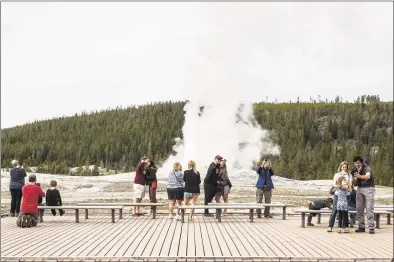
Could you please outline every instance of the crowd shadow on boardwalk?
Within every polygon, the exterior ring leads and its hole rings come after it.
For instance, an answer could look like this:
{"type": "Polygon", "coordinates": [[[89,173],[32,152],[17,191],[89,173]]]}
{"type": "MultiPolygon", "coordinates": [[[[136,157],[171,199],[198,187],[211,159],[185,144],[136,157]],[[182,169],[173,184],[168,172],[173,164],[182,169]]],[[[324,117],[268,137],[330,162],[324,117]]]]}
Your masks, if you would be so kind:
{"type": "Polygon", "coordinates": [[[197,214],[192,222],[187,220],[183,223],[160,215],[156,220],[145,217],[134,218],[128,215],[112,224],[108,216],[93,216],[76,224],[74,216],[54,217],[45,215],[45,222],[34,228],[16,228],[15,218],[1,218],[1,261],[19,260],[34,261],[51,260],[55,259],[63,261],[84,261],[88,260],[105,261],[289,261],[364,261],[368,260],[381,261],[391,261],[393,254],[393,226],[383,223],[375,235],[365,234],[356,234],[353,229],[350,234],[326,233],[327,216],[322,218],[322,224],[307,228],[300,228],[300,217],[291,217],[285,221],[278,217],[271,219],[256,219],[252,224],[246,215],[231,215],[223,218],[222,223],[218,223],[213,217],[204,217],[197,214]]]}

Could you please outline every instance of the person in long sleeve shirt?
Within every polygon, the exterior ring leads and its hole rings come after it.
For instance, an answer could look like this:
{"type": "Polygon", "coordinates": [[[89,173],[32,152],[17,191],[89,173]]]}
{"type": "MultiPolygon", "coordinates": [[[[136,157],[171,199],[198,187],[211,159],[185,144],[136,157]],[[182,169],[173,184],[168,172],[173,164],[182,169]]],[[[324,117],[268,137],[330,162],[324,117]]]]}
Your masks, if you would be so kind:
{"type": "Polygon", "coordinates": [[[11,202],[10,215],[11,217],[18,216],[19,212],[20,212],[20,208],[22,196],[22,188],[25,184],[25,177],[27,176],[25,170],[19,166],[19,162],[17,160],[13,160],[11,163],[13,167],[13,168],[10,169],[10,182],[9,187],[11,195],[11,202]]]}
{"type": "MultiPolygon", "coordinates": [[[[62,206],[62,200],[60,194],[60,192],[56,189],[57,183],[54,179],[50,183],[51,188],[47,190],[46,195],[46,205],[49,206],[62,206]]],[[[60,216],[64,215],[65,211],[63,209],[59,209],[59,212],[60,216]]],[[[55,209],[51,209],[52,215],[55,216],[56,216],[56,211],[55,209]]]]}
{"type": "MultiPolygon", "coordinates": [[[[219,155],[217,155],[214,160],[210,165],[208,169],[207,174],[204,180],[204,193],[205,197],[204,201],[204,205],[208,205],[208,203],[211,203],[216,194],[217,190],[217,183],[220,164],[220,162],[224,159],[219,155]]],[[[209,216],[209,209],[205,209],[204,212],[204,216],[209,216]]]]}
{"type": "Polygon", "coordinates": [[[17,225],[21,227],[27,227],[36,226],[38,221],[38,203],[39,197],[45,197],[45,193],[43,191],[40,187],[36,185],[36,176],[32,174],[29,177],[29,184],[25,185],[22,189],[22,193],[23,197],[22,198],[21,211],[18,216],[17,221],[17,225]]]}
{"type": "MultiPolygon", "coordinates": [[[[274,187],[271,177],[275,174],[271,167],[271,163],[269,160],[265,159],[264,160],[262,164],[258,169],[256,172],[259,176],[256,185],[257,190],[256,191],[256,199],[257,203],[262,203],[263,198],[263,196],[265,200],[265,204],[270,204],[271,202],[272,194],[272,190],[274,187]]],[[[266,206],[264,210],[264,217],[267,218],[273,218],[270,214],[270,207],[266,206]]],[[[261,218],[261,208],[256,210],[258,218],[261,218]]]]}

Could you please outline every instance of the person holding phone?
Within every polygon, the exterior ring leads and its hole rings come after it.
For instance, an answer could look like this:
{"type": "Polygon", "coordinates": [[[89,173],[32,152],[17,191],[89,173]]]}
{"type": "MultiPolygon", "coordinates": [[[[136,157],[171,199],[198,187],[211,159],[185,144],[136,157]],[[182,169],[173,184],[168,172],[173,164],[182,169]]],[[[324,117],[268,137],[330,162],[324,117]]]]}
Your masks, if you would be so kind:
{"type": "Polygon", "coordinates": [[[354,166],[351,172],[353,176],[353,181],[355,186],[357,186],[356,199],[356,219],[358,223],[358,229],[355,230],[356,233],[360,233],[365,232],[365,226],[364,209],[366,209],[369,231],[370,235],[375,233],[374,226],[374,202],[375,184],[374,179],[371,168],[365,164],[363,158],[360,156],[355,156],[353,160],[354,166]]]}
{"type": "MultiPolygon", "coordinates": [[[[273,181],[272,180],[272,176],[274,175],[274,171],[272,169],[271,161],[267,159],[264,159],[261,165],[256,172],[258,175],[258,179],[256,185],[257,190],[256,191],[256,199],[257,203],[262,203],[263,197],[265,201],[265,204],[269,204],[271,203],[272,193],[272,189],[274,189],[273,181]]],[[[272,215],[270,213],[270,208],[269,206],[265,206],[264,211],[264,217],[267,218],[272,218],[272,215]]],[[[261,218],[261,208],[256,210],[258,218],[261,218]]]]}

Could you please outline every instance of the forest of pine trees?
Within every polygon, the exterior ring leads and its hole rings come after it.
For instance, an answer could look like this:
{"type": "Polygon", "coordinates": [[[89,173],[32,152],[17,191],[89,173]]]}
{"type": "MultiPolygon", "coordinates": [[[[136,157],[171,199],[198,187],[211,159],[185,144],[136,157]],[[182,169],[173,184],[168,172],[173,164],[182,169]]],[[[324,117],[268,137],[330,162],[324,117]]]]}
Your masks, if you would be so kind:
{"type": "MultiPolygon", "coordinates": [[[[69,167],[88,165],[94,165],[123,172],[132,171],[141,155],[148,155],[159,163],[167,158],[171,152],[175,137],[182,137],[182,128],[184,120],[183,102],[164,102],[135,107],[121,108],[42,121],[2,130],[1,137],[2,141],[1,164],[3,168],[10,167],[11,160],[15,158],[21,161],[25,167],[36,166],[40,172],[64,174],[68,172],[69,167]]],[[[254,108],[255,118],[263,128],[271,131],[271,138],[281,147],[281,156],[272,158],[276,173],[285,177],[304,180],[332,178],[341,160],[345,159],[351,163],[353,156],[362,155],[372,168],[377,184],[393,186],[393,102],[380,102],[378,96],[361,96],[353,103],[342,103],[339,97],[330,102],[314,101],[307,103],[298,101],[294,103],[255,103],[254,108]]]]}

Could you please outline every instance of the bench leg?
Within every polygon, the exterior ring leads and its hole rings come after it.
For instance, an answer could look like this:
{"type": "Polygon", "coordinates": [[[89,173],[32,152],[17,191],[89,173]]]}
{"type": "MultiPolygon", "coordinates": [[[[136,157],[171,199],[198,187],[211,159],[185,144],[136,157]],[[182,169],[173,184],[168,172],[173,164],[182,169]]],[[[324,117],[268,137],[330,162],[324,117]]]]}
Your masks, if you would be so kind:
{"type": "MultiPolygon", "coordinates": [[[[43,212],[41,212],[41,210],[39,210],[39,221],[41,223],[43,222],[43,212]]],[[[45,211],[43,210],[43,211],[45,211]]]]}
{"type": "Polygon", "coordinates": [[[282,219],[285,220],[286,220],[286,206],[283,207],[282,219]]]}
{"type": "Polygon", "coordinates": [[[123,210],[121,207],[119,210],[119,219],[122,219],[123,217],[123,210]]]}
{"type": "Polygon", "coordinates": [[[254,209],[250,209],[249,212],[249,216],[251,224],[253,221],[253,216],[254,214],[253,213],[254,209]]]}
{"type": "Polygon", "coordinates": [[[387,214],[387,225],[390,225],[391,223],[391,214],[389,214],[391,213],[387,214]]]}
{"type": "Polygon", "coordinates": [[[318,213],[317,216],[317,224],[321,224],[321,213],[318,213]]]}
{"type": "Polygon", "coordinates": [[[156,205],[155,207],[154,205],[152,208],[152,218],[155,219],[156,219],[157,209],[156,205]]]}
{"type": "Polygon", "coordinates": [[[112,223],[115,223],[115,209],[111,209],[112,223]]]}
{"type": "Polygon", "coordinates": [[[78,223],[79,223],[79,209],[75,209],[75,217],[76,215],[75,220],[76,218],[75,222],[78,223]]]}
{"type": "Polygon", "coordinates": [[[380,214],[376,214],[376,228],[378,228],[379,230],[380,226],[380,214]]]}
{"type": "Polygon", "coordinates": [[[181,209],[181,223],[184,223],[185,211],[185,209],[181,209]]]}
{"type": "Polygon", "coordinates": [[[221,209],[217,209],[217,218],[219,223],[221,223],[221,209]]]}
{"type": "Polygon", "coordinates": [[[305,228],[305,218],[306,214],[304,213],[302,213],[301,216],[301,227],[305,228]]]}
{"type": "Polygon", "coordinates": [[[88,209],[85,209],[85,219],[88,219],[88,209]]]}

